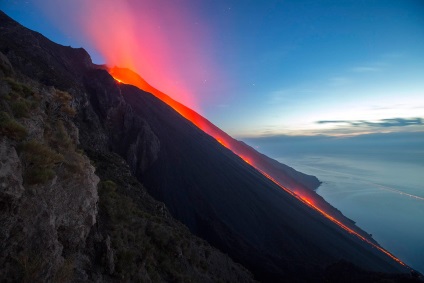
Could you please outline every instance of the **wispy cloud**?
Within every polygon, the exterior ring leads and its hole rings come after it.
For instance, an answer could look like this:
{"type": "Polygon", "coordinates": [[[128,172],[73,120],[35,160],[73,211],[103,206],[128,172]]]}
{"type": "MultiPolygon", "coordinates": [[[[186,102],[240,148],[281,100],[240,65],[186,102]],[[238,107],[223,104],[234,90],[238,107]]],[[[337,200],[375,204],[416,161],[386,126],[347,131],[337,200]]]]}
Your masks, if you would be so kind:
{"type": "Polygon", "coordinates": [[[337,124],[348,125],[356,127],[385,127],[383,128],[392,127],[416,126],[420,126],[424,125],[424,118],[412,118],[408,119],[404,118],[391,118],[389,119],[384,119],[376,121],[360,120],[323,120],[315,122],[318,124],[337,124]]]}
{"type": "Polygon", "coordinates": [[[238,138],[255,137],[291,136],[321,136],[344,137],[349,137],[373,134],[394,133],[424,133],[424,118],[393,118],[377,120],[324,120],[316,121],[315,124],[324,125],[329,125],[324,127],[316,128],[311,127],[307,129],[289,129],[285,128],[281,131],[283,127],[277,126],[264,127],[262,131],[258,131],[253,134],[251,133],[244,133],[238,136],[238,138]]]}
{"type": "Polygon", "coordinates": [[[359,73],[366,73],[381,72],[387,70],[394,63],[404,56],[402,53],[388,53],[380,55],[379,58],[376,58],[376,61],[366,63],[362,63],[361,65],[353,67],[349,69],[350,72],[359,73]]]}
{"type": "Polygon", "coordinates": [[[382,58],[395,59],[401,59],[407,56],[408,55],[402,52],[388,52],[390,53],[385,53],[381,56],[382,58]]]}
{"type": "Polygon", "coordinates": [[[290,103],[297,100],[298,99],[303,97],[307,97],[313,95],[320,95],[325,94],[325,91],[313,89],[303,88],[288,88],[284,89],[277,90],[270,92],[268,98],[267,103],[275,105],[276,104],[281,104],[290,103]]]}
{"type": "Polygon", "coordinates": [[[348,84],[351,83],[351,79],[346,77],[333,77],[329,79],[329,82],[330,86],[343,86],[348,84]]]}
{"type": "Polygon", "coordinates": [[[381,67],[369,66],[359,66],[351,69],[352,72],[359,73],[370,73],[383,71],[381,67]]]}

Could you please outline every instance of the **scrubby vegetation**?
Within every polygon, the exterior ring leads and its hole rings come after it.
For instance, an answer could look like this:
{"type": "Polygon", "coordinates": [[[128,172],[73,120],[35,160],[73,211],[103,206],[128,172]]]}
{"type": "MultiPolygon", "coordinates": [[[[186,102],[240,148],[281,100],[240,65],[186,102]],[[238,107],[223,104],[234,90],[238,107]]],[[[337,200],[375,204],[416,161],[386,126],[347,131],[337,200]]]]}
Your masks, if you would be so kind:
{"type": "MultiPolygon", "coordinates": [[[[187,231],[181,231],[166,224],[163,218],[156,216],[141,210],[132,200],[132,199],[117,192],[117,185],[112,181],[108,180],[99,183],[100,209],[106,214],[109,221],[108,229],[110,233],[113,247],[115,251],[115,275],[123,279],[132,280],[140,279],[138,272],[142,269],[150,279],[155,282],[159,281],[178,282],[190,282],[190,277],[187,277],[184,267],[179,260],[179,257],[184,257],[187,261],[187,255],[193,265],[197,267],[202,267],[200,256],[198,257],[196,252],[190,251],[190,244],[187,238],[187,231]]],[[[202,266],[207,266],[206,262],[202,266]]]]}
{"type": "Polygon", "coordinates": [[[63,155],[59,154],[48,146],[40,143],[34,140],[30,140],[19,145],[19,150],[24,167],[25,168],[24,181],[27,184],[33,184],[44,183],[50,180],[55,176],[55,172],[53,170],[54,166],[63,161],[64,159],[63,155]]]}
{"type": "Polygon", "coordinates": [[[103,157],[92,152],[87,152],[91,159],[95,160],[97,167],[96,173],[102,180],[99,184],[99,217],[104,220],[104,233],[110,236],[111,246],[114,251],[114,271],[113,276],[121,280],[133,282],[191,282],[225,282],[229,278],[237,278],[237,274],[245,272],[246,278],[242,279],[238,278],[233,281],[250,281],[249,273],[237,264],[231,263],[234,269],[232,274],[228,267],[226,256],[216,251],[203,240],[192,235],[186,227],[172,219],[163,204],[157,202],[145,193],[145,189],[131,174],[128,168],[119,156],[112,154],[103,157]]]}
{"type": "Polygon", "coordinates": [[[76,141],[71,138],[69,132],[73,130],[71,125],[69,119],[75,115],[75,111],[71,106],[72,96],[66,92],[54,89],[45,89],[35,83],[30,84],[22,81],[16,77],[7,77],[1,79],[0,84],[1,88],[0,97],[0,135],[4,136],[15,142],[23,165],[24,173],[24,183],[28,185],[42,184],[54,178],[58,165],[62,165],[66,166],[70,173],[77,173],[82,171],[83,156],[77,151],[76,145],[76,141]],[[43,121],[39,126],[44,130],[43,137],[30,135],[28,127],[36,121],[43,121]],[[40,91],[44,92],[45,97],[43,101],[40,91]],[[51,102],[46,102],[51,95],[51,102]]]}
{"type": "Polygon", "coordinates": [[[15,120],[16,119],[11,118],[9,114],[1,110],[0,115],[0,135],[5,136],[13,140],[18,141],[19,141],[25,138],[27,134],[27,132],[24,126],[15,120]]]}
{"type": "Polygon", "coordinates": [[[18,82],[16,79],[9,77],[1,79],[9,86],[9,91],[5,93],[2,93],[2,98],[7,101],[13,114],[15,118],[28,118],[31,111],[37,108],[40,100],[40,96],[34,92],[32,88],[26,84],[18,82]]]}
{"type": "Polygon", "coordinates": [[[57,90],[55,93],[54,98],[56,101],[60,103],[60,107],[61,111],[72,117],[76,115],[76,113],[75,109],[70,106],[70,103],[72,99],[72,96],[68,93],[63,91],[57,90]]]}
{"type": "MultiPolygon", "coordinates": [[[[114,281],[139,282],[223,282],[234,275],[227,267],[232,265],[237,274],[243,274],[249,282],[252,276],[242,267],[234,263],[228,264],[228,258],[211,247],[204,241],[192,235],[186,227],[172,219],[164,205],[153,200],[138,181],[131,174],[127,164],[118,156],[113,154],[107,155],[90,152],[91,162],[97,169],[96,174],[103,180],[98,184],[99,202],[98,226],[103,237],[102,243],[108,239],[111,252],[106,256],[104,254],[99,266],[92,267],[103,269],[101,278],[105,279],[106,273],[114,281]]],[[[14,76],[0,79],[0,136],[8,139],[16,150],[22,165],[23,183],[25,188],[37,187],[42,188],[56,177],[63,180],[84,175],[85,166],[84,151],[78,148],[78,132],[71,119],[77,114],[72,105],[72,96],[67,92],[14,76]]],[[[21,257],[14,260],[20,275],[19,279],[23,282],[32,282],[40,276],[46,263],[40,256],[23,252],[21,257]]],[[[64,262],[53,274],[53,282],[73,281],[75,265],[73,259],[64,255],[64,262]]],[[[91,260],[96,263],[96,257],[91,260]]]]}

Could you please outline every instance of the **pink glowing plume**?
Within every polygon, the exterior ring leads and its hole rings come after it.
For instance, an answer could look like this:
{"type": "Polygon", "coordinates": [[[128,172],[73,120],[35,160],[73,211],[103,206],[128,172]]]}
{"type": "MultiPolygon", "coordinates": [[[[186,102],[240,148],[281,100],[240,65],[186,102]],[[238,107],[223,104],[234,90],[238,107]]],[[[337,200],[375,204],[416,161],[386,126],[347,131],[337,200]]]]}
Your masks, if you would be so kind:
{"type": "Polygon", "coordinates": [[[210,51],[210,34],[190,9],[190,5],[182,5],[184,1],[148,0],[100,0],[77,0],[71,1],[41,0],[43,10],[59,27],[69,34],[98,51],[104,58],[108,66],[118,66],[134,70],[153,86],[170,95],[176,100],[200,112],[199,101],[203,100],[201,88],[205,81],[212,81],[214,76],[212,59],[208,55],[210,51]]]}

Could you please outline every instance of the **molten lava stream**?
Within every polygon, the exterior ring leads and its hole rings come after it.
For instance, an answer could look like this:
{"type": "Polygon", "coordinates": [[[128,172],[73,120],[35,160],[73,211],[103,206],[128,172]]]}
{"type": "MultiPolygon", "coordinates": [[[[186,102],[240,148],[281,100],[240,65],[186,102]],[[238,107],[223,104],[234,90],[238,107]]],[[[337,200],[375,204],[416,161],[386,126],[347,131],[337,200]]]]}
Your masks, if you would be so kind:
{"type": "Polygon", "coordinates": [[[402,261],[383,248],[372,242],[325,211],[312,202],[313,201],[289,189],[281,184],[269,174],[256,166],[255,165],[254,159],[238,153],[236,141],[234,140],[228,135],[196,112],[182,104],[172,99],[172,98],[151,86],[136,73],[128,69],[114,67],[107,70],[113,78],[120,83],[124,83],[132,85],[152,94],[167,104],[185,118],[190,121],[200,129],[214,138],[222,145],[230,150],[241,158],[245,162],[253,167],[259,172],[283,190],[307,206],[318,212],[326,218],[334,223],[344,230],[370,245],[388,256],[400,264],[407,267],[402,261]]]}
{"type": "Polygon", "coordinates": [[[280,184],[274,179],[266,173],[256,168],[258,171],[282,189],[296,198],[308,206],[312,208],[320,213],[325,217],[349,233],[356,236],[361,240],[369,244],[373,247],[377,249],[385,254],[400,264],[407,267],[406,264],[386,250],[370,241],[355,231],[351,229],[335,218],[328,214],[324,211],[316,206],[309,200],[293,192],[289,189],[280,184]]]}

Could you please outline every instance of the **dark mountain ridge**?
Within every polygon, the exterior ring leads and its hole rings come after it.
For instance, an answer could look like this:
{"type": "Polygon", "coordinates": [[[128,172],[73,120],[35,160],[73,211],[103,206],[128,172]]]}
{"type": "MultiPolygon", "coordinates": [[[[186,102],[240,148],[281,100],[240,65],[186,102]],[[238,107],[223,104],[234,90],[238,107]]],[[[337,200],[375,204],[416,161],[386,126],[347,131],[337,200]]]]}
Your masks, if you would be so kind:
{"type": "MultiPolygon", "coordinates": [[[[258,280],[273,282],[283,281],[294,282],[320,282],[325,280],[328,268],[336,266],[340,260],[351,262],[366,270],[392,273],[399,272],[408,273],[408,269],[355,236],[348,233],[320,214],[283,191],[278,186],[219,143],[154,96],[133,86],[118,83],[105,71],[92,64],[86,51],[57,45],[38,34],[23,28],[5,15],[0,13],[0,52],[4,53],[17,71],[34,80],[67,92],[72,95],[72,105],[77,110],[73,122],[77,125],[80,145],[92,160],[102,160],[97,156],[104,156],[113,152],[119,154],[128,164],[131,171],[154,197],[164,202],[172,215],[186,225],[195,234],[205,239],[251,270],[258,280]]],[[[125,194],[132,198],[137,192],[125,194]]]]}

